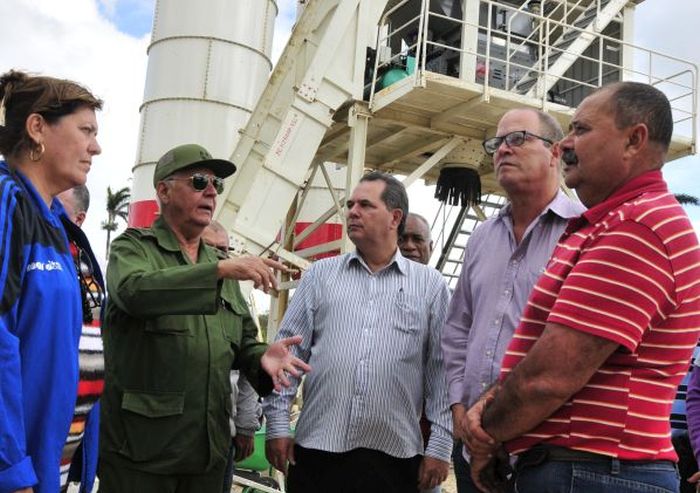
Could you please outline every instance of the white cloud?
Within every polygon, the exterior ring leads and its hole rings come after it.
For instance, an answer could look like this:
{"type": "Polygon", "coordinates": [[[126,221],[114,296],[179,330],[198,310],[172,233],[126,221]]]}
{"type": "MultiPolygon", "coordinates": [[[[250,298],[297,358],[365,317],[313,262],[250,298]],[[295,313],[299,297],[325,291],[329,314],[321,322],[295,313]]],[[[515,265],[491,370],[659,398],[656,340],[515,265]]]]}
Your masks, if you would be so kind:
{"type": "Polygon", "coordinates": [[[296,0],[280,0],[278,3],[279,10],[275,25],[275,31],[273,39],[272,54],[272,60],[276,62],[281,54],[289,38],[293,26],[296,19],[296,0]]]}
{"type": "Polygon", "coordinates": [[[100,228],[100,223],[105,217],[105,197],[108,184],[114,189],[128,186],[135,158],[139,124],[139,107],[142,101],[147,59],[145,54],[149,38],[136,39],[121,33],[99,13],[95,0],[1,0],[0,5],[0,16],[4,21],[0,34],[0,71],[16,68],[75,80],[87,86],[105,101],[104,110],[97,115],[100,128],[98,138],[104,152],[95,159],[88,180],[92,201],[85,228],[98,256],[104,256],[105,233],[100,228]]]}
{"type": "MultiPolygon", "coordinates": [[[[103,252],[105,235],[100,228],[100,221],[104,219],[105,190],[108,184],[115,189],[128,185],[135,158],[139,124],[139,107],[142,102],[147,60],[145,51],[150,37],[135,38],[119,31],[111,19],[117,16],[121,5],[148,10],[151,0],[0,0],[0,18],[4,20],[0,35],[0,73],[12,68],[21,68],[50,75],[71,78],[85,84],[105,100],[105,110],[98,116],[103,154],[96,159],[88,180],[93,197],[91,210],[85,227],[97,252],[103,252]]],[[[663,0],[647,0],[638,7],[636,22],[636,42],[699,63],[700,53],[695,42],[694,21],[700,14],[700,3],[695,0],[674,0],[672,10],[663,0]]],[[[296,16],[296,0],[278,0],[279,11],[273,43],[273,59],[277,60],[283,49],[296,16]]],[[[669,182],[685,184],[680,191],[700,196],[698,181],[690,178],[690,170],[700,166],[700,158],[692,157],[667,167],[669,182]],[[683,177],[674,180],[675,173],[683,177]]],[[[412,204],[420,211],[430,214],[432,199],[424,194],[412,204]]],[[[689,211],[693,220],[697,217],[693,211],[689,211]]],[[[696,230],[700,221],[695,221],[696,230]]]]}

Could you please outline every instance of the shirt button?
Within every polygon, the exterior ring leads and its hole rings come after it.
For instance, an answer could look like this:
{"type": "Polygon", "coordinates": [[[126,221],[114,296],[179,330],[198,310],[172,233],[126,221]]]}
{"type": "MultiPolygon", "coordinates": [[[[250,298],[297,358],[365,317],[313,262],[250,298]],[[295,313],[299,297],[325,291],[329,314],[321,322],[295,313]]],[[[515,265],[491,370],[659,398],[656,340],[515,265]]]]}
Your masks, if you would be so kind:
{"type": "Polygon", "coordinates": [[[486,388],[488,384],[485,382],[483,382],[481,383],[482,389],[485,389],[486,388]]]}
{"type": "Polygon", "coordinates": [[[493,354],[492,351],[490,351],[490,350],[486,352],[486,355],[490,357],[493,354]]]}

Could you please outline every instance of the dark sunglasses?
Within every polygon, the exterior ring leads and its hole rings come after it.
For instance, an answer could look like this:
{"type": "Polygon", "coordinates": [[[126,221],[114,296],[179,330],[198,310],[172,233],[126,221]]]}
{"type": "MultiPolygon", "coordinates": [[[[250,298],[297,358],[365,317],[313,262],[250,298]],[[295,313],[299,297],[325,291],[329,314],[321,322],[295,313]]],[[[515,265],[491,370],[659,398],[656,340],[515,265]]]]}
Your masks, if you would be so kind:
{"type": "Polygon", "coordinates": [[[510,147],[518,147],[523,145],[526,141],[528,137],[531,137],[539,139],[551,145],[555,142],[547,138],[539,136],[525,130],[521,131],[515,131],[502,136],[490,138],[482,142],[482,145],[486,153],[491,156],[495,153],[504,141],[510,147]]]}
{"type": "Polygon", "coordinates": [[[224,192],[224,179],[215,176],[211,176],[199,173],[195,173],[188,177],[168,177],[166,181],[175,180],[188,180],[195,191],[201,192],[205,190],[210,183],[212,184],[218,195],[224,192]]]}

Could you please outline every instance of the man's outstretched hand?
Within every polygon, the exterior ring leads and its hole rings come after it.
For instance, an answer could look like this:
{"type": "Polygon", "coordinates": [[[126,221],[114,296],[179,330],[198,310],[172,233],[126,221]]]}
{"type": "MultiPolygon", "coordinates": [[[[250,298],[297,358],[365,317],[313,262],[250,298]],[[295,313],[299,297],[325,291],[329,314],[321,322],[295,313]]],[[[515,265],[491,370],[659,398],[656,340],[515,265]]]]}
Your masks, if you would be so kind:
{"type": "Polygon", "coordinates": [[[283,387],[287,387],[291,384],[286,374],[288,373],[296,377],[300,376],[302,372],[308,373],[312,369],[309,365],[293,355],[289,348],[291,346],[300,344],[302,340],[302,336],[295,336],[288,338],[282,339],[271,344],[261,358],[261,366],[272,378],[274,389],[279,392],[283,387]]]}

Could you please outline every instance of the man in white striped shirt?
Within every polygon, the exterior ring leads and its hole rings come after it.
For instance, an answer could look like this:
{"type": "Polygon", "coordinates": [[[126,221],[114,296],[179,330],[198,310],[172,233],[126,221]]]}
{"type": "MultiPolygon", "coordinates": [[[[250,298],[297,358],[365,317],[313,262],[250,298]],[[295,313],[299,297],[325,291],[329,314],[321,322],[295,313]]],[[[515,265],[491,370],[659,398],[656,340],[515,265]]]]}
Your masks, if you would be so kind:
{"type": "Polygon", "coordinates": [[[306,337],[296,353],[314,369],[304,382],[304,405],[293,441],[289,428],[289,410],[299,379],[290,378],[293,384],[289,389],[264,399],[264,409],[267,419],[267,457],[277,469],[288,472],[288,492],[358,492],[407,493],[434,487],[445,479],[452,445],[451,426],[440,346],[440,336],[450,295],[445,282],[436,270],[403,257],[397,247],[397,240],[403,229],[408,210],[408,200],[403,185],[391,176],[376,172],[364,176],[347,202],[348,235],[357,248],[355,252],[316,262],[304,275],[281,325],[278,338],[297,333],[306,337]],[[424,405],[431,428],[430,440],[424,448],[418,422],[424,405]]]}

